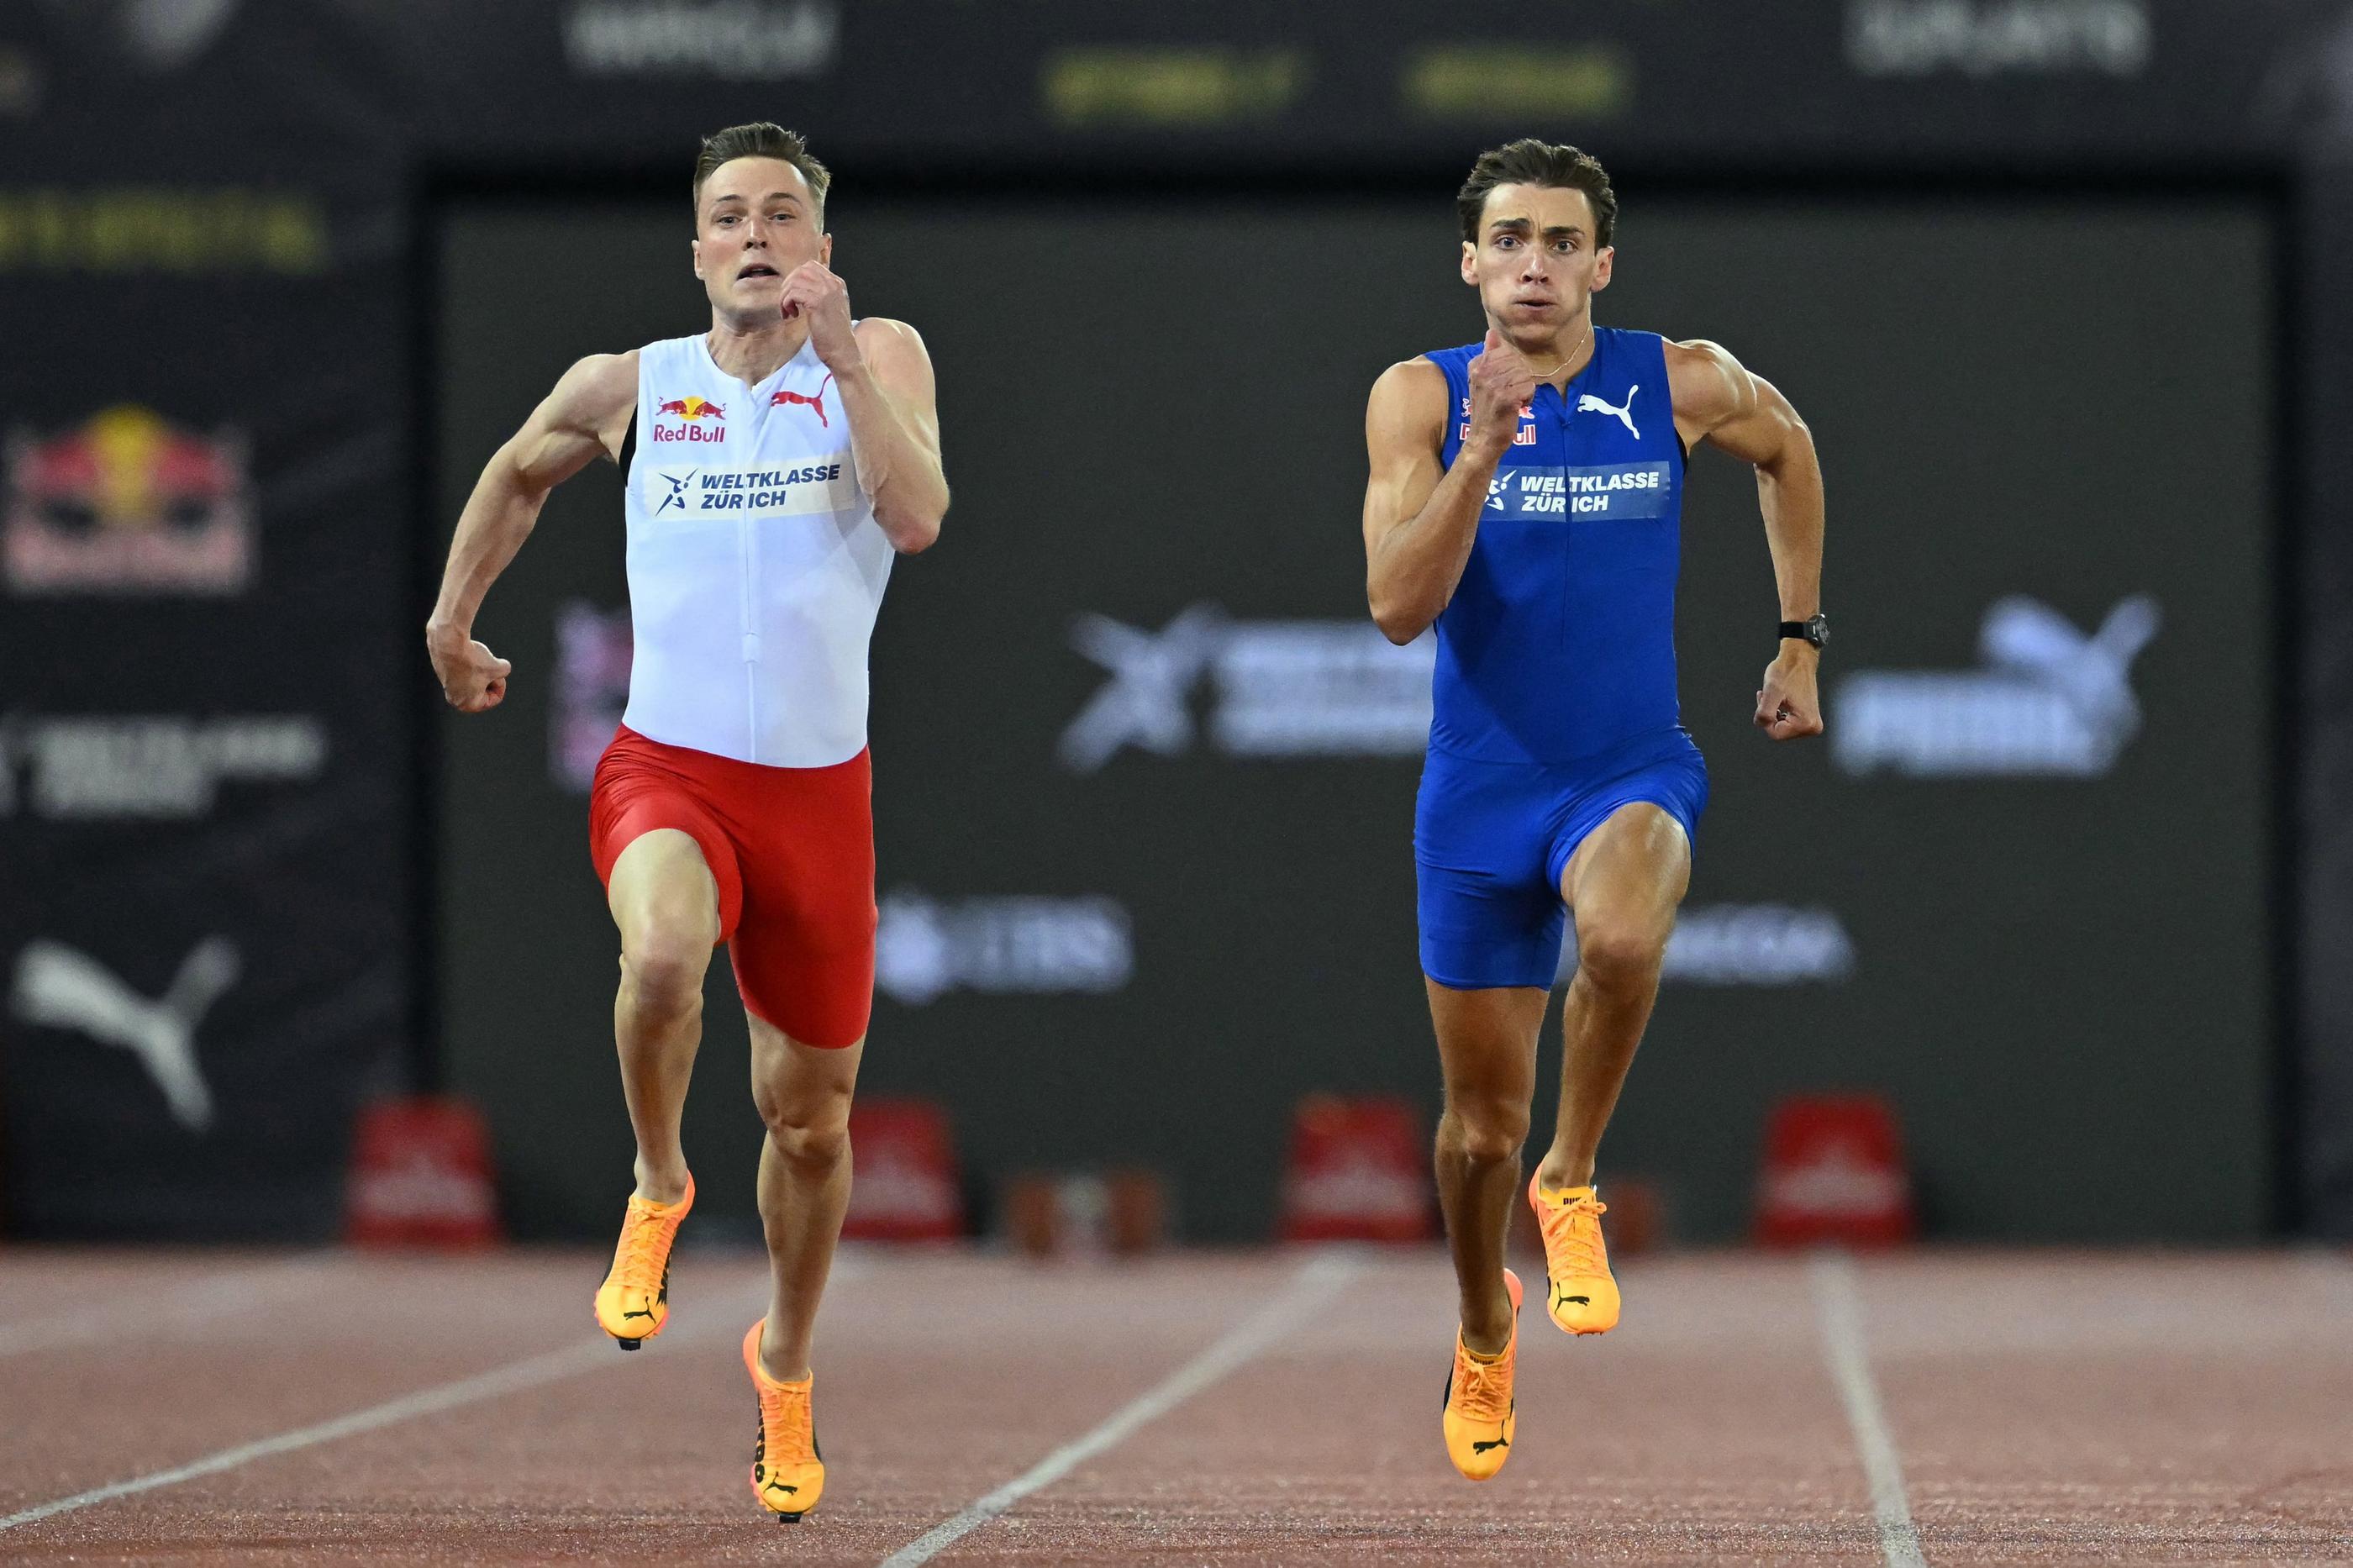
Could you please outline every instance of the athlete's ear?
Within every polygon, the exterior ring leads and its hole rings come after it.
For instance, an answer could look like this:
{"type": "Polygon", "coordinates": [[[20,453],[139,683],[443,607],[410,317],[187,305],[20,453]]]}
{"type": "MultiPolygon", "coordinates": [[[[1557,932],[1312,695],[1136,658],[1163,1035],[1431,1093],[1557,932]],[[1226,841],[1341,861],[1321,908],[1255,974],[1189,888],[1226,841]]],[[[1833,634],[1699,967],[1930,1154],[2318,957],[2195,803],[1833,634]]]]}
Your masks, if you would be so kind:
{"type": "Polygon", "coordinates": [[[703,276],[700,255],[700,239],[691,240],[691,254],[692,258],[694,274],[698,279],[702,279],[703,276]]]}
{"type": "Polygon", "coordinates": [[[1476,247],[1472,242],[1465,241],[1461,244],[1461,273],[1463,282],[1475,288],[1477,284],[1475,267],[1476,247]]]}
{"type": "Polygon", "coordinates": [[[1596,253],[1596,262],[1591,290],[1598,292],[1607,288],[1611,279],[1614,260],[1614,247],[1603,247],[1596,253]]]}
{"type": "Polygon", "coordinates": [[[821,236],[818,258],[821,264],[829,269],[833,246],[833,237],[828,232],[821,236]]]}

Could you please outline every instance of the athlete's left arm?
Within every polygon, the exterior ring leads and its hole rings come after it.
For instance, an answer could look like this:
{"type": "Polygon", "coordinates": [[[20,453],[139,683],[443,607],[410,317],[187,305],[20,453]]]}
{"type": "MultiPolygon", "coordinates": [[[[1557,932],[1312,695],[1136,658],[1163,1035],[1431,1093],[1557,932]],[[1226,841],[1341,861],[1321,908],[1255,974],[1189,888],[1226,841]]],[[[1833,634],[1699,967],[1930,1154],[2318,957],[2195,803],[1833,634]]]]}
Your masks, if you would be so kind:
{"type": "MultiPolygon", "coordinates": [[[[1824,491],[1819,459],[1810,429],[1780,391],[1746,370],[1728,351],[1707,341],[1664,345],[1676,427],[1687,448],[1704,439],[1754,467],[1778,585],[1781,620],[1800,622],[1818,613],[1825,514],[1824,491]]],[[[1820,734],[1823,728],[1818,692],[1819,650],[1801,639],[1784,640],[1757,692],[1754,722],[1775,741],[1820,734]]]]}
{"type": "Polygon", "coordinates": [[[896,550],[912,554],[935,542],[950,498],[943,469],[934,371],[923,341],[910,325],[888,319],[868,318],[859,321],[854,334],[858,353],[846,368],[833,366],[849,430],[860,481],[871,498],[877,521],[896,550]]]}

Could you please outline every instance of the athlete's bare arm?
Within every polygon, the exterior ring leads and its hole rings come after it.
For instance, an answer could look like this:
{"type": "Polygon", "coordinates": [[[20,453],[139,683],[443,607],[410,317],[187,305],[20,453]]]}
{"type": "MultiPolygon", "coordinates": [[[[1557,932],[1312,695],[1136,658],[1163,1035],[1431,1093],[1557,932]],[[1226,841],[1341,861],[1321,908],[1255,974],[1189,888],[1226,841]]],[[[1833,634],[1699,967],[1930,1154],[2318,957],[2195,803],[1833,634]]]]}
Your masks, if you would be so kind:
{"type": "Polygon", "coordinates": [[[462,712],[481,712],[501,701],[512,666],[471,637],[472,623],[490,587],[528,538],[548,492],[601,454],[617,462],[638,393],[638,353],[589,356],[572,366],[522,427],[489,460],[459,521],[437,604],[426,627],[428,653],[448,700],[462,712]]]}
{"type": "MultiPolygon", "coordinates": [[[[1674,417],[1687,447],[1704,439],[1756,468],[1759,499],[1777,579],[1781,620],[1800,622],[1818,613],[1825,514],[1823,482],[1811,432],[1783,395],[1714,342],[1695,341],[1664,345],[1674,417]]],[[[1754,722],[1776,741],[1822,733],[1817,679],[1819,651],[1807,642],[1786,639],[1758,693],[1754,722]]]]}
{"type": "Polygon", "coordinates": [[[913,328],[896,321],[872,317],[852,323],[845,285],[820,262],[799,266],[786,278],[781,301],[786,316],[807,315],[811,342],[833,375],[849,426],[857,471],[881,528],[897,551],[913,554],[935,542],[950,499],[942,466],[934,373],[924,345],[913,328]]]}
{"type": "Polygon", "coordinates": [[[1368,599],[1374,621],[1393,643],[1407,644],[1434,623],[1451,597],[1468,562],[1490,483],[1517,428],[1519,410],[1533,395],[1535,381],[1524,358],[1490,329],[1483,352],[1470,362],[1470,430],[1451,469],[1441,464],[1450,397],[1445,374],[1426,358],[1395,363],[1377,379],[1368,402],[1366,428],[1370,471],[1364,511],[1368,599]]]}

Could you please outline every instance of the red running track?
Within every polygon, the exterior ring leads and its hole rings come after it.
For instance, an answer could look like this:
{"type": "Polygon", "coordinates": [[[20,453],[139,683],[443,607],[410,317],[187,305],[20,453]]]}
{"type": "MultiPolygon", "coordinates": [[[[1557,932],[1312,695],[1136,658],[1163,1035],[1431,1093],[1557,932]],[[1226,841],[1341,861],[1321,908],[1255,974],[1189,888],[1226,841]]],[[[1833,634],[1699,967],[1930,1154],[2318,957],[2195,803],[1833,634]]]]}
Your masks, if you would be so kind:
{"type": "Polygon", "coordinates": [[[1605,1339],[1573,1342],[1526,1314],[1514,1461],[1483,1487],[1453,1475],[1437,1435],[1452,1317],[1449,1272],[1435,1253],[1176,1255],[1145,1265],[1042,1268],[960,1251],[846,1253],[819,1338],[817,1414],[830,1471],[824,1505],[799,1527],[761,1515],[744,1485],[754,1413],[735,1346],[757,1310],[764,1266],[743,1254],[681,1251],[669,1331],[633,1357],[600,1341],[588,1312],[603,1255],[515,1251],[470,1258],[64,1252],[16,1247],[0,1266],[0,1562],[204,1563],[2353,1563],[2353,1260],[2332,1255],[1913,1254],[1853,1261],[1695,1253],[1626,1264],[1627,1320],[1605,1339]]]}

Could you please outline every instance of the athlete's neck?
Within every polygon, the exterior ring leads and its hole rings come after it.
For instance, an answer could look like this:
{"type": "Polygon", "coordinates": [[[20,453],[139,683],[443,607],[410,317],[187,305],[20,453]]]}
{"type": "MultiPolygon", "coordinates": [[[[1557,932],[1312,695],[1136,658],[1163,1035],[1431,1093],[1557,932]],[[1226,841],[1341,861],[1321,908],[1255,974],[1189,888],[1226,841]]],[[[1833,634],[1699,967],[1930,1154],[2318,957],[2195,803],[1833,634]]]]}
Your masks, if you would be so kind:
{"type": "Polygon", "coordinates": [[[709,353],[719,368],[750,386],[764,380],[800,352],[807,338],[807,321],[797,318],[788,320],[770,311],[755,317],[733,320],[714,312],[712,326],[706,338],[709,353]]]}
{"type": "Polygon", "coordinates": [[[1498,323],[1491,322],[1513,348],[1518,351],[1540,381],[1562,388],[1589,363],[1594,350],[1594,332],[1589,302],[1584,310],[1555,331],[1539,336],[1517,337],[1498,323]]]}

